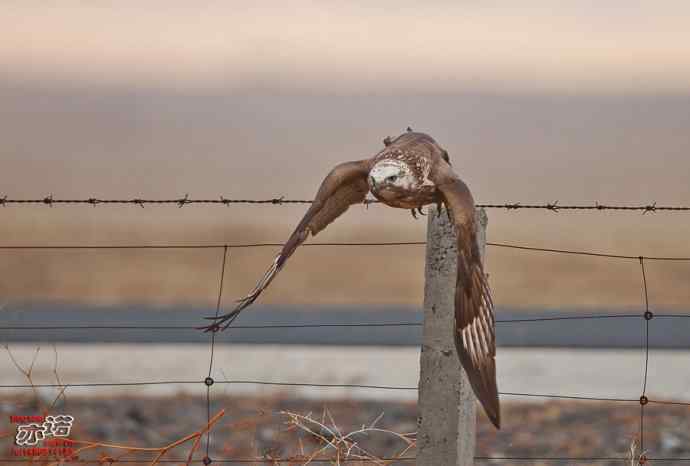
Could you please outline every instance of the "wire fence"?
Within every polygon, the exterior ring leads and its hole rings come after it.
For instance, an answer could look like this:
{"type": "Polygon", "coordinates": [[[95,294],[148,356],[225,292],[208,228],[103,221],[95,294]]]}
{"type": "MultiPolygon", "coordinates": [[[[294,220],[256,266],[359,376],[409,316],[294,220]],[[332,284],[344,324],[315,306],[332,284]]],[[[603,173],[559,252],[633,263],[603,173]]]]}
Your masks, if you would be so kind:
{"type": "MultiPolygon", "coordinates": [[[[6,195],[0,197],[0,206],[17,206],[42,205],[50,207],[61,205],[86,205],[90,206],[109,205],[132,205],[141,207],[154,206],[175,205],[179,207],[194,205],[222,205],[227,206],[241,204],[253,205],[262,204],[270,205],[311,204],[313,200],[303,199],[291,199],[281,196],[262,199],[247,199],[219,197],[214,199],[199,199],[191,198],[187,194],[181,197],[155,199],[151,198],[134,198],[122,199],[87,197],[69,199],[65,198],[56,198],[52,195],[29,198],[10,198],[6,195]]],[[[592,204],[578,204],[560,205],[558,201],[553,202],[533,203],[510,202],[477,204],[478,208],[514,210],[526,209],[539,210],[547,210],[552,212],[567,211],[635,211],[646,213],[661,211],[666,212],[685,212],[690,211],[690,206],[680,205],[659,205],[655,202],[635,205],[607,204],[596,202],[592,204]]],[[[381,203],[376,199],[366,199],[362,204],[367,205],[381,203]]]]}
{"type": "MultiPolygon", "coordinates": [[[[639,398],[581,396],[574,394],[499,392],[502,397],[521,397],[639,404],[639,435],[641,452],[645,452],[645,411],[649,404],[690,406],[689,402],[651,399],[647,394],[647,383],[649,375],[649,333],[651,322],[657,318],[688,319],[690,314],[655,314],[650,307],[647,278],[645,264],[649,261],[690,261],[690,257],[662,257],[635,255],[625,255],[601,252],[544,248],[504,243],[487,243],[489,247],[509,248],[532,253],[578,255],[604,259],[636,261],[640,271],[640,287],[643,298],[643,307],[640,313],[545,317],[496,320],[498,325],[556,320],[617,319],[641,319],[644,331],[641,349],[644,353],[643,374],[639,398]]],[[[211,420],[212,388],[216,385],[256,385],[290,387],[349,388],[373,390],[416,391],[418,387],[358,384],[334,384],[303,382],[298,383],[268,380],[217,380],[212,377],[213,373],[216,339],[215,332],[209,332],[209,363],[208,375],[202,380],[163,380],[125,381],[109,383],[29,384],[0,384],[0,389],[47,388],[65,389],[181,384],[205,386],[207,421],[211,420]]],[[[219,249],[219,272],[215,311],[217,316],[222,308],[223,287],[233,248],[281,247],[281,243],[242,243],[238,244],[222,244],[108,245],[28,245],[0,246],[0,250],[89,249],[219,249]]],[[[132,329],[167,330],[194,327],[170,325],[126,325],[80,325],[34,326],[8,325],[0,326],[2,330],[132,329]]],[[[368,323],[342,323],[286,325],[237,325],[232,328],[241,329],[352,327],[376,327],[421,326],[420,322],[388,322],[368,323]]],[[[205,455],[203,459],[192,459],[193,463],[277,463],[295,461],[290,458],[210,458],[212,438],[210,429],[206,434],[205,455]]],[[[475,460],[554,461],[625,461],[630,459],[623,457],[572,457],[476,456],[475,460]]],[[[309,243],[304,245],[313,247],[420,246],[426,242],[379,242],[375,243],[309,243]]],[[[651,460],[662,462],[667,461],[690,462],[690,458],[670,458],[647,456],[643,453],[639,459],[640,465],[651,460]]],[[[413,462],[414,456],[379,459],[383,460],[413,462]]],[[[33,461],[30,459],[0,458],[1,462],[12,463],[33,461]]],[[[141,460],[120,459],[112,462],[131,463],[141,463],[141,460]]],[[[179,462],[185,460],[175,459],[163,459],[158,462],[179,462]]],[[[341,462],[363,462],[363,459],[349,460],[340,458],[341,462]]],[[[329,459],[313,459],[313,463],[329,462],[329,459]]]]}

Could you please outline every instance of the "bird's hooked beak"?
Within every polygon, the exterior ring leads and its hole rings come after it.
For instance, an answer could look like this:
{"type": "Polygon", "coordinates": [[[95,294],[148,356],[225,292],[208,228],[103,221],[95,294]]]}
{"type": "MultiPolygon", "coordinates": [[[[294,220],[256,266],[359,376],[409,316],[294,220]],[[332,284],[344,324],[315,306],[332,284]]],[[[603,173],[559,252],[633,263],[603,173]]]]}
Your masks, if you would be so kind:
{"type": "Polygon", "coordinates": [[[375,188],[376,186],[376,180],[373,176],[369,176],[369,183],[372,188],[375,188]]]}

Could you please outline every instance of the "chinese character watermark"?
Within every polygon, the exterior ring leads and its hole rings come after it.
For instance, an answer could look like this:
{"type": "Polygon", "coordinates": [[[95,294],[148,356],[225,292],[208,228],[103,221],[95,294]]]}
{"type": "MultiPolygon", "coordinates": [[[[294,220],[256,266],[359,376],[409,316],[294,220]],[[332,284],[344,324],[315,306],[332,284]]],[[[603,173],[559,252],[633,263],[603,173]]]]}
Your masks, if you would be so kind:
{"type": "Polygon", "coordinates": [[[68,415],[58,415],[54,416],[50,415],[46,417],[42,424],[34,423],[18,425],[15,440],[15,444],[19,446],[32,446],[36,445],[40,442],[49,437],[68,437],[75,417],[68,415]]]}

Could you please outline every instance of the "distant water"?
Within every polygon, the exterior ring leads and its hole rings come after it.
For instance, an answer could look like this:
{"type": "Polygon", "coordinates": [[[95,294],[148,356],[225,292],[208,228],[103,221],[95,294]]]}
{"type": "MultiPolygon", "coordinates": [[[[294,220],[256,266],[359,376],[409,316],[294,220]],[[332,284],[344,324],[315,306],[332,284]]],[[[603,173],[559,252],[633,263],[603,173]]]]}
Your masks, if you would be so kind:
{"type": "MultiPolygon", "coordinates": [[[[134,306],[110,307],[91,307],[49,304],[37,305],[15,305],[0,309],[0,342],[145,343],[202,343],[208,341],[208,335],[192,328],[208,323],[202,317],[214,314],[214,310],[185,308],[155,309],[134,306]],[[75,326],[124,326],[129,328],[46,329],[42,327],[75,326]],[[144,326],[167,326],[184,328],[150,329],[144,326]]],[[[378,306],[338,307],[270,306],[256,305],[243,313],[229,330],[216,336],[219,343],[266,344],[415,346],[420,346],[422,310],[409,307],[382,307],[378,306]],[[326,325],[318,328],[295,328],[291,325],[326,325]],[[367,324],[404,323],[410,325],[396,326],[366,325],[367,324]],[[280,325],[280,328],[246,328],[266,325],[280,325]],[[333,324],[366,324],[352,327],[338,327],[333,324]]],[[[576,311],[546,310],[522,311],[498,308],[497,313],[497,341],[499,346],[510,347],[639,348],[644,341],[644,322],[641,310],[622,311],[576,311]],[[551,319],[555,317],[575,317],[584,315],[596,317],[591,319],[504,322],[510,320],[551,319]],[[610,315],[631,315],[623,318],[601,318],[610,315]]],[[[663,317],[659,313],[649,324],[650,348],[690,349],[690,318],[663,317]]]]}
{"type": "MultiPolygon", "coordinates": [[[[267,345],[221,345],[215,347],[213,377],[217,382],[234,381],[213,385],[213,393],[231,395],[251,395],[260,396],[282,394],[315,398],[334,398],[416,400],[420,350],[414,347],[267,345]],[[410,388],[401,390],[263,385],[247,381],[295,383],[379,385],[410,388]]],[[[58,372],[63,384],[159,381],[194,381],[188,384],[107,387],[69,387],[66,396],[151,395],[168,395],[176,393],[203,395],[206,388],[202,382],[207,375],[210,352],[207,344],[57,344],[58,372]]],[[[644,353],[639,350],[625,349],[536,349],[499,348],[497,354],[498,383],[501,392],[638,399],[642,389],[644,353]]],[[[690,371],[686,370],[690,356],[687,350],[654,350],[650,352],[647,393],[651,399],[690,400],[690,371]]],[[[55,383],[53,348],[42,346],[33,371],[34,383],[55,383]]],[[[0,385],[27,384],[26,380],[14,366],[6,353],[0,350],[0,385]]],[[[27,366],[34,356],[36,344],[11,344],[10,349],[19,363],[27,366]]],[[[543,401],[545,398],[504,395],[503,400],[543,401]]],[[[8,393],[27,392],[28,388],[0,388],[0,398],[8,393]]],[[[46,396],[55,396],[55,389],[44,389],[46,396]]],[[[640,406],[635,400],[630,406],[640,406]]]]}

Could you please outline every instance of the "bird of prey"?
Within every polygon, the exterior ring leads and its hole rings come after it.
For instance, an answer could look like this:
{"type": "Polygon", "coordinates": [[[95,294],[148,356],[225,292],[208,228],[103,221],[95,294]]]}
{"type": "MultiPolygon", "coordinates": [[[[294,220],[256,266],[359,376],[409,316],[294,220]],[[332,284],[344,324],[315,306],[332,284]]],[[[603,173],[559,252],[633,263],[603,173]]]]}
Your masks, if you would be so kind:
{"type": "Polygon", "coordinates": [[[475,205],[468,187],[452,170],[447,153],[431,136],[409,129],[395,139],[388,137],[384,141],[385,148],[369,159],[347,162],[337,165],[323,181],[312,204],[267,271],[252,291],[238,302],[234,310],[226,314],[209,318],[215,321],[204,329],[212,332],[227,328],[247,306],[251,305],[269,285],[297,248],[311,235],[316,235],[347,210],[350,205],[364,202],[369,191],[381,202],[391,207],[409,209],[416,218],[416,211],[423,215],[422,206],[437,203],[439,215],[443,204],[454,225],[457,236],[457,277],[455,295],[455,343],[460,359],[474,392],[492,423],[500,429],[499,404],[495,368],[495,322],[492,299],[480,257],[475,228],[475,205]]]}

